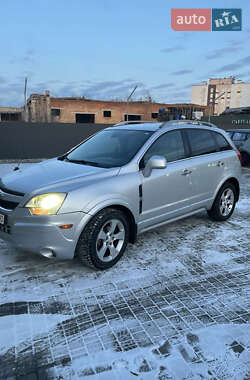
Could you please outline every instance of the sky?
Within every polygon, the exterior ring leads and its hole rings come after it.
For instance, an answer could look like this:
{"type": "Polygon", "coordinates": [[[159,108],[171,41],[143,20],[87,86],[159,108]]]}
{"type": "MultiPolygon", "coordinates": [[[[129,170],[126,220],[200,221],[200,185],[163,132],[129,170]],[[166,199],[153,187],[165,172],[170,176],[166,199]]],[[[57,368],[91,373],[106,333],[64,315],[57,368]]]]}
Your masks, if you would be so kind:
{"type": "Polygon", "coordinates": [[[250,2],[245,0],[188,1],[145,0],[1,0],[0,47],[0,106],[22,107],[24,100],[24,79],[28,78],[27,94],[50,91],[51,96],[66,97],[76,96],[94,99],[125,100],[136,85],[138,86],[133,96],[133,100],[146,99],[150,96],[154,101],[166,103],[191,102],[191,84],[197,84],[212,77],[225,77],[232,76],[250,83],[250,2]],[[181,32],[171,30],[171,8],[242,8],[242,31],[209,32],[181,32]]]}

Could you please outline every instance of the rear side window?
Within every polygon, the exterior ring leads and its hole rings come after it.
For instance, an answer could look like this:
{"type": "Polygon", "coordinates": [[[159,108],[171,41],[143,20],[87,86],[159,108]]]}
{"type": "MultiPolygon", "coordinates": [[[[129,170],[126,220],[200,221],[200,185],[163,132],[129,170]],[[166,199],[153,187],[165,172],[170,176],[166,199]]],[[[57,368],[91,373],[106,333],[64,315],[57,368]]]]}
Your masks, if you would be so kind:
{"type": "Polygon", "coordinates": [[[191,130],[187,130],[187,133],[191,149],[191,155],[194,156],[202,155],[216,152],[218,151],[215,140],[212,135],[210,131],[206,130],[196,129],[189,129],[191,130]]]}
{"type": "Polygon", "coordinates": [[[231,145],[228,142],[224,136],[219,133],[210,131],[211,132],[215,138],[218,148],[219,151],[231,150],[233,149],[231,145]]]}

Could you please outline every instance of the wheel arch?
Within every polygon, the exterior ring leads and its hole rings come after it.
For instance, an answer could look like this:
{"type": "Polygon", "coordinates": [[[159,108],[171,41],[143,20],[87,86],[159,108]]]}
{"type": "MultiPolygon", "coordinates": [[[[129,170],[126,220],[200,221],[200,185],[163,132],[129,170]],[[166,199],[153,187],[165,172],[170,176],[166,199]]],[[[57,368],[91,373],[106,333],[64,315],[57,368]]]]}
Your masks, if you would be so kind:
{"type": "Polygon", "coordinates": [[[233,177],[230,177],[226,179],[221,183],[220,184],[216,190],[214,198],[214,202],[216,199],[217,195],[222,187],[223,185],[224,187],[225,183],[229,183],[233,184],[236,190],[236,203],[239,200],[240,188],[239,182],[237,178],[233,177]]]}
{"type": "Polygon", "coordinates": [[[222,185],[222,186],[227,182],[228,182],[234,185],[234,186],[236,190],[236,203],[239,199],[240,192],[240,188],[239,181],[234,177],[232,177],[230,178],[225,181],[224,182],[222,185]]]}
{"type": "Polygon", "coordinates": [[[129,207],[128,208],[127,203],[123,204],[121,204],[121,202],[114,201],[112,202],[108,201],[110,202],[105,202],[105,204],[101,203],[97,204],[96,207],[92,208],[90,213],[88,214],[91,215],[91,216],[86,224],[81,228],[79,232],[79,237],[81,233],[86,227],[86,226],[92,219],[94,217],[100,212],[106,209],[110,208],[118,210],[124,213],[128,220],[129,228],[129,241],[130,243],[134,243],[136,242],[137,234],[137,224],[133,213],[129,207]]]}
{"type": "Polygon", "coordinates": [[[126,207],[124,205],[114,204],[104,208],[110,208],[118,210],[125,214],[128,220],[129,224],[129,242],[131,243],[135,243],[137,236],[137,224],[136,224],[134,216],[130,209],[126,207]]]}

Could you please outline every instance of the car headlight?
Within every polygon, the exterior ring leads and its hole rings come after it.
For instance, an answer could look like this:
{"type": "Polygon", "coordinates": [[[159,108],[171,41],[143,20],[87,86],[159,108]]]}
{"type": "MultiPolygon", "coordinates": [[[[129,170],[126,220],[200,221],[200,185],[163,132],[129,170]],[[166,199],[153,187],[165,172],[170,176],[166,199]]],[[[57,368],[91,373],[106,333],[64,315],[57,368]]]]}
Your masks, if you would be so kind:
{"type": "Polygon", "coordinates": [[[57,214],[58,211],[62,205],[65,199],[66,195],[66,193],[47,193],[49,194],[44,194],[36,196],[32,198],[26,203],[24,207],[29,208],[30,213],[33,215],[53,215],[57,214]]]}

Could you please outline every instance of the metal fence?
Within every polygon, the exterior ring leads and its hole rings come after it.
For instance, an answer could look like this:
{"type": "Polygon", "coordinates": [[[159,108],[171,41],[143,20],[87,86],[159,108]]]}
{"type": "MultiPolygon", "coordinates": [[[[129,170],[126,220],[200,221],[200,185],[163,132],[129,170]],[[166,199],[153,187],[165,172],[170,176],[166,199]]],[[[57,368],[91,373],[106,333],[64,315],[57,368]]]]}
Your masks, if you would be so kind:
{"type": "MultiPolygon", "coordinates": [[[[231,129],[249,129],[250,127],[250,115],[232,114],[234,115],[216,116],[211,116],[210,121],[218,127],[224,130],[231,129]]],[[[208,117],[203,117],[202,120],[204,121],[208,121],[208,117]]]]}
{"type": "MultiPolygon", "coordinates": [[[[38,159],[47,158],[51,158],[62,154],[88,137],[111,125],[103,124],[93,124],[87,123],[81,124],[47,123],[4,122],[0,122],[0,160],[38,159]]],[[[231,116],[215,116],[211,117],[211,122],[217,126],[225,130],[235,128],[239,129],[250,128],[250,115],[235,115],[231,116]]],[[[204,121],[209,119],[203,118],[204,121]]]]}
{"type": "Polygon", "coordinates": [[[51,158],[62,154],[85,139],[108,126],[105,124],[73,124],[51,123],[36,123],[14,122],[0,122],[0,160],[19,159],[30,159],[51,158]]]}

